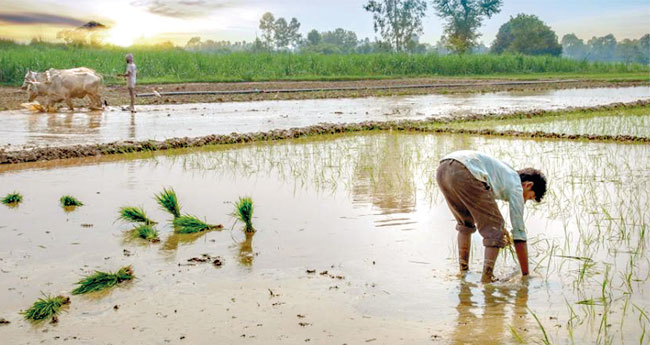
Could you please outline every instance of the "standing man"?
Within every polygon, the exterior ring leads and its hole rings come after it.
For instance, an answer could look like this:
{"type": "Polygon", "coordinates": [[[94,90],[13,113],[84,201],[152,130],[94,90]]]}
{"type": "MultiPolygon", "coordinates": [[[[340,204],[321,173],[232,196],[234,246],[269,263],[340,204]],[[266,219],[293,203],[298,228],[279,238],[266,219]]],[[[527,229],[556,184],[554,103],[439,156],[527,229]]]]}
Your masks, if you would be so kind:
{"type": "Polygon", "coordinates": [[[456,229],[458,233],[459,264],[461,273],[468,271],[471,236],[478,228],[485,247],[483,272],[481,281],[485,283],[494,281],[493,270],[500,248],[507,246],[509,237],[505,229],[505,222],[494,199],[508,201],[514,244],[523,277],[529,274],[528,266],[527,239],[523,217],[524,203],[529,200],[541,201],[545,194],[547,181],[543,173],[533,168],[527,168],[517,171],[502,161],[483,153],[468,150],[450,153],[441,160],[436,177],[438,185],[446,200],[449,207],[457,222],[456,229]]]}
{"type": "Polygon", "coordinates": [[[127,87],[130,95],[130,107],[131,113],[136,113],[134,105],[135,101],[136,70],[137,72],[136,66],[133,61],[133,55],[130,53],[128,53],[125,58],[126,58],[126,65],[127,63],[126,73],[118,75],[126,78],[127,87]]]}

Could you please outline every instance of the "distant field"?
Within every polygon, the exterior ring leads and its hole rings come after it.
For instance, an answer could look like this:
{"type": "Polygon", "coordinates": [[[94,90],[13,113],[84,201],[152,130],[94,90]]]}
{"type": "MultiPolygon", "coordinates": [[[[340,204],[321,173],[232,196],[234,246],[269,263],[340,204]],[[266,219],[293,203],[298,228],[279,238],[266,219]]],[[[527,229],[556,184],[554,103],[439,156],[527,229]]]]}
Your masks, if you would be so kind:
{"type": "MultiPolygon", "coordinates": [[[[413,77],[453,77],[532,79],[561,78],[579,78],[605,80],[650,80],[650,67],[637,64],[590,63],[562,58],[513,55],[474,55],[456,56],[391,54],[339,55],[284,54],[280,53],[266,54],[238,53],[223,55],[190,52],[179,49],[167,50],[138,48],[130,51],[134,53],[139,72],[138,77],[139,83],[220,82],[287,80],[332,80],[375,79],[413,77]]],[[[125,72],[124,56],[127,50],[114,48],[82,48],[58,45],[38,44],[29,46],[15,45],[0,46],[0,84],[17,85],[21,83],[27,69],[40,71],[50,68],[66,68],[84,66],[92,68],[104,75],[106,83],[111,84],[121,82],[114,75],[125,72]]]]}

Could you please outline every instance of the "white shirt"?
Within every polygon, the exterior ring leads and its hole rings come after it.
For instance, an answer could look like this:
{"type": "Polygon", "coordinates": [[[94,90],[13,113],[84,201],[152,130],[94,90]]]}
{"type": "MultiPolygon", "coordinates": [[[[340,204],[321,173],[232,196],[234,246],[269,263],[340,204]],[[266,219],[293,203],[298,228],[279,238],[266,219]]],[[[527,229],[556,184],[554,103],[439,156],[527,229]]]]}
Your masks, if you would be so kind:
{"type": "Polygon", "coordinates": [[[135,87],[136,83],[136,65],[133,63],[131,63],[127,65],[126,74],[130,74],[127,78],[127,85],[130,89],[131,88],[135,87]]]}

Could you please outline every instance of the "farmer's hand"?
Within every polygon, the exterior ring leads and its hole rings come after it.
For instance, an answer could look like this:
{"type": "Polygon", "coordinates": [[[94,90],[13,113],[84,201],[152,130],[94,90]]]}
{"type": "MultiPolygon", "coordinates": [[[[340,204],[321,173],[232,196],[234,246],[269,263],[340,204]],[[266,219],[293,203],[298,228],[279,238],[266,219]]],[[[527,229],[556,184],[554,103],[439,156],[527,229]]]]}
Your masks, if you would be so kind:
{"type": "Polygon", "coordinates": [[[512,238],[511,237],[509,231],[507,231],[504,227],[504,238],[506,242],[506,245],[509,246],[513,244],[512,238]]]}

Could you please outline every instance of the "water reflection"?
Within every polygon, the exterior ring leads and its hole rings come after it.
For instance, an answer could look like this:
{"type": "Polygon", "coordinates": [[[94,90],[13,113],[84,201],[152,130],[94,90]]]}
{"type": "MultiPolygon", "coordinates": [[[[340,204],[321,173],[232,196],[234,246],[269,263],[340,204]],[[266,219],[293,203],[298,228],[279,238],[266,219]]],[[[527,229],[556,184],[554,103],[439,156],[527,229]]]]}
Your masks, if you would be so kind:
{"type": "Polygon", "coordinates": [[[238,257],[239,261],[243,266],[248,267],[252,266],[255,255],[252,244],[253,237],[254,233],[245,233],[246,236],[244,241],[239,244],[239,250],[238,257]]]}
{"type": "Polygon", "coordinates": [[[359,151],[358,162],[354,168],[354,176],[352,188],[353,200],[354,204],[370,204],[380,209],[380,214],[385,215],[399,213],[410,213],[414,211],[416,196],[415,191],[414,172],[412,168],[412,149],[407,147],[411,144],[399,139],[395,136],[388,136],[377,141],[371,141],[366,145],[362,145],[359,151]]]}
{"type": "Polygon", "coordinates": [[[461,279],[459,289],[457,311],[458,315],[455,329],[452,334],[452,344],[480,343],[489,344],[501,344],[506,343],[508,339],[516,338],[516,334],[521,334],[527,327],[528,281],[524,280],[514,285],[510,284],[477,284],[461,279]]]}

